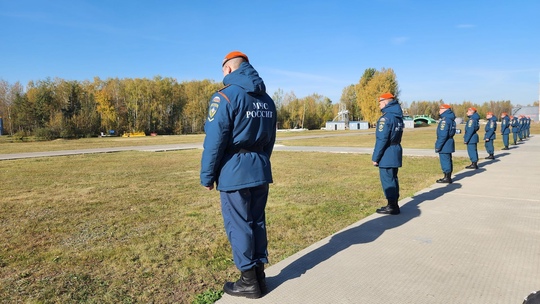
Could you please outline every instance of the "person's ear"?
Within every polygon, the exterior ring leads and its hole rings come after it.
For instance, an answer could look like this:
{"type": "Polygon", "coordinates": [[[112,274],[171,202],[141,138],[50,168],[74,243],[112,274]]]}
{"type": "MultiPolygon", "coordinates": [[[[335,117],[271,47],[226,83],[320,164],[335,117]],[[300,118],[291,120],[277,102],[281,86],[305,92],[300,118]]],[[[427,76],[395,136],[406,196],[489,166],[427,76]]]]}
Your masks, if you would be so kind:
{"type": "Polygon", "coordinates": [[[224,75],[226,75],[230,74],[232,69],[231,69],[229,65],[225,65],[224,67],[223,65],[223,71],[224,75]]]}

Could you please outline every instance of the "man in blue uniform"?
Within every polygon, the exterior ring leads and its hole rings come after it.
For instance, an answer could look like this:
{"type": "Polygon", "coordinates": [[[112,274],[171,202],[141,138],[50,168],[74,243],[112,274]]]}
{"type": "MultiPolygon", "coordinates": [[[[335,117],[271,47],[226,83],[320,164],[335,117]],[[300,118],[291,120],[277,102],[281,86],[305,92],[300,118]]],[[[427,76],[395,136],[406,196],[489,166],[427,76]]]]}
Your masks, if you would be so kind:
{"type": "Polygon", "coordinates": [[[477,112],[476,108],[472,107],[467,110],[467,115],[469,119],[465,127],[464,142],[467,146],[467,150],[469,157],[472,163],[464,168],[471,169],[478,169],[478,159],[477,144],[479,140],[479,137],[477,133],[479,129],[479,116],[477,112]]]}
{"type": "Polygon", "coordinates": [[[224,291],[231,295],[252,298],[258,298],[267,291],[264,270],[264,264],[268,263],[267,252],[267,235],[265,217],[265,210],[269,189],[269,183],[273,183],[270,159],[275,141],[276,133],[276,110],[274,102],[266,92],[265,84],[251,64],[245,54],[235,51],[226,55],[222,65],[224,88],[213,94],[210,103],[205,128],[204,150],[202,154],[200,179],[203,186],[210,190],[215,187],[220,191],[221,209],[225,228],[232,250],[235,265],[242,272],[239,281],[225,283],[224,291]]]}
{"type": "Polygon", "coordinates": [[[528,114],[526,118],[525,116],[526,121],[525,128],[525,137],[527,138],[531,137],[531,116],[529,115],[528,114]]]}
{"type": "Polygon", "coordinates": [[[488,112],[486,116],[487,122],[485,128],[484,140],[485,144],[486,151],[489,155],[484,159],[495,159],[494,154],[494,141],[496,138],[497,119],[493,114],[492,112],[488,112]]]}
{"type": "Polygon", "coordinates": [[[452,110],[450,105],[446,104],[441,104],[439,111],[440,119],[437,128],[437,139],[435,143],[435,152],[439,154],[440,162],[444,177],[435,181],[438,183],[452,183],[451,175],[453,170],[452,153],[455,152],[455,143],[453,137],[456,132],[455,115],[452,110]]]}
{"type": "Polygon", "coordinates": [[[510,123],[510,118],[509,118],[507,113],[505,112],[504,111],[501,115],[501,133],[503,141],[504,148],[501,149],[504,150],[509,150],[508,146],[509,146],[510,123]]]}
{"type": "Polygon", "coordinates": [[[514,116],[511,116],[511,123],[513,138],[513,145],[517,145],[517,141],[519,130],[519,122],[518,117],[514,116]]]}
{"type": "Polygon", "coordinates": [[[400,209],[398,204],[399,194],[398,168],[402,166],[402,153],[401,140],[404,126],[403,119],[403,115],[401,107],[395,98],[391,93],[384,93],[379,98],[379,107],[383,114],[377,122],[376,141],[372,158],[373,165],[378,167],[382,188],[388,203],[387,205],[376,210],[376,213],[396,215],[400,213],[400,209]]]}
{"type": "Polygon", "coordinates": [[[525,125],[525,117],[524,115],[520,115],[519,118],[519,131],[518,135],[519,137],[519,141],[523,141],[524,137],[525,125]]]}

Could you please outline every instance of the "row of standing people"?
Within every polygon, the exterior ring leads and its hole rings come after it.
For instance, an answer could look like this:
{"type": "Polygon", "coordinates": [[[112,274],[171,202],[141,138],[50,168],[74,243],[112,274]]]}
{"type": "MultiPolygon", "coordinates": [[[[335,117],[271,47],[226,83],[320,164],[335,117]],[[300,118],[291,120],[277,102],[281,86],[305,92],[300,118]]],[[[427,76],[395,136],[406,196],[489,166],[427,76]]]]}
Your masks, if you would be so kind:
{"type": "MultiPolygon", "coordinates": [[[[384,193],[388,201],[388,206],[377,209],[377,213],[396,215],[401,213],[398,203],[399,196],[398,169],[401,165],[402,151],[400,143],[403,131],[403,124],[401,108],[394,98],[390,93],[385,93],[379,97],[379,106],[383,114],[377,123],[376,142],[372,158],[373,165],[379,167],[380,177],[384,193]]],[[[444,177],[435,182],[452,184],[452,173],[453,169],[452,154],[455,150],[454,136],[457,132],[455,117],[450,105],[442,104],[439,109],[440,117],[436,133],[435,152],[439,154],[440,162],[444,177]]],[[[530,116],[509,117],[507,113],[501,113],[501,132],[504,146],[503,150],[509,150],[510,130],[513,135],[513,144],[517,145],[518,141],[522,141],[530,136],[530,126],[531,120],[530,116]]],[[[478,131],[480,127],[479,122],[480,117],[475,108],[471,107],[467,112],[468,120],[465,127],[464,140],[471,162],[466,169],[478,169],[478,158],[477,145],[479,141],[478,131]]],[[[496,139],[497,119],[492,112],[488,112],[486,116],[487,122],[485,126],[484,143],[488,155],[486,159],[495,159],[494,139],[496,139]]],[[[540,291],[530,294],[522,303],[539,303],[540,291]]]]}
{"type": "MultiPolygon", "coordinates": [[[[379,98],[379,106],[383,114],[377,122],[376,131],[376,142],[372,158],[373,165],[379,168],[380,179],[385,197],[387,201],[387,205],[376,210],[376,213],[396,215],[401,213],[398,203],[399,197],[399,186],[398,171],[402,164],[402,148],[400,144],[404,127],[401,107],[393,95],[389,93],[384,93],[379,98]]],[[[442,104],[439,109],[440,117],[436,133],[435,152],[439,154],[440,163],[444,176],[435,182],[439,183],[452,183],[453,162],[452,155],[455,151],[456,117],[449,104],[442,104]]],[[[516,117],[509,117],[507,113],[501,113],[501,130],[504,146],[503,150],[508,150],[510,127],[513,134],[514,145],[521,141],[530,136],[530,118],[523,115],[516,117]]],[[[478,131],[480,127],[479,122],[480,118],[475,107],[470,107],[467,112],[468,120],[466,125],[463,139],[467,149],[471,164],[465,167],[469,169],[478,169],[478,156],[477,145],[479,141],[478,131]]],[[[494,139],[496,139],[497,119],[492,112],[488,112],[486,116],[487,121],[483,141],[488,155],[487,159],[495,159],[494,139]]]]}
{"type": "MultiPolygon", "coordinates": [[[[237,297],[258,298],[268,292],[264,269],[268,261],[266,219],[265,212],[269,191],[269,184],[273,182],[270,158],[276,138],[277,115],[275,103],[267,93],[264,82],[249,61],[248,56],[238,51],[233,51],[225,56],[221,64],[224,87],[212,95],[205,124],[205,137],[201,162],[200,180],[202,186],[209,190],[217,189],[220,193],[221,209],[225,229],[231,248],[235,265],[241,273],[237,282],[226,282],[223,288],[226,293],[237,297]]],[[[400,214],[398,169],[402,166],[402,151],[401,142],[404,126],[402,109],[397,100],[391,93],[384,93],[378,99],[382,116],[378,119],[376,129],[376,142],[372,156],[372,164],[378,168],[383,191],[389,204],[376,210],[377,213],[395,215],[400,214]]],[[[445,178],[438,181],[451,183],[452,163],[452,155],[454,151],[455,117],[449,105],[442,105],[440,111],[441,118],[437,131],[436,153],[439,153],[445,178]]],[[[474,108],[470,108],[468,114],[470,118],[465,133],[466,142],[475,168],[478,156],[476,149],[479,116],[474,108]]],[[[486,139],[486,148],[492,149],[496,124],[494,120],[489,121],[490,134],[486,139]]],[[[521,140],[528,135],[528,130],[516,134],[521,140]]]]}
{"type": "MultiPolygon", "coordinates": [[[[373,165],[378,167],[380,179],[384,194],[388,204],[376,210],[376,213],[396,215],[401,213],[398,203],[399,197],[399,184],[398,171],[402,164],[402,153],[401,140],[404,126],[403,115],[400,105],[391,93],[384,93],[379,98],[379,107],[383,115],[378,119],[376,127],[376,141],[372,158],[373,165]]],[[[455,151],[456,117],[449,104],[441,104],[439,111],[440,118],[437,128],[435,147],[435,152],[439,154],[440,163],[444,176],[435,182],[439,183],[452,183],[453,162],[452,155],[455,151]]],[[[477,145],[479,141],[478,131],[480,127],[479,122],[480,118],[475,107],[470,107],[467,112],[468,120],[465,129],[464,140],[471,162],[466,169],[478,169],[478,156],[477,145]]],[[[520,141],[529,136],[530,117],[508,117],[507,113],[502,113],[501,117],[502,121],[501,133],[503,137],[504,149],[508,151],[510,126],[514,135],[514,144],[517,144],[517,137],[520,141]]],[[[492,112],[488,112],[486,117],[488,121],[485,127],[484,142],[486,150],[489,155],[486,159],[494,159],[494,141],[496,137],[497,119],[492,112]]]]}
{"type": "MultiPolygon", "coordinates": [[[[453,138],[456,132],[455,114],[453,112],[450,105],[444,104],[440,106],[440,118],[437,130],[437,140],[435,146],[435,150],[439,155],[441,167],[444,177],[436,181],[439,183],[452,183],[451,175],[453,170],[452,153],[455,152],[455,144],[453,138]]],[[[513,144],[517,146],[518,137],[520,141],[530,136],[530,126],[531,118],[521,114],[519,117],[510,116],[504,111],[501,115],[501,132],[504,148],[501,150],[509,150],[510,138],[510,132],[513,132],[513,144]]],[[[479,122],[480,118],[476,108],[472,107],[467,110],[468,120],[465,127],[465,132],[463,137],[471,164],[465,167],[467,169],[478,169],[478,159],[479,161],[477,146],[480,140],[478,133],[480,126],[479,122]]],[[[486,117],[487,121],[483,140],[486,151],[488,155],[486,159],[495,159],[495,155],[494,140],[496,139],[497,123],[497,117],[491,112],[487,112],[486,117]]]]}
{"type": "MultiPolygon", "coordinates": [[[[513,140],[513,144],[517,146],[518,139],[519,137],[519,141],[523,141],[523,139],[530,137],[530,128],[531,120],[530,116],[520,115],[519,118],[516,116],[509,116],[510,125],[512,128],[513,140]]],[[[505,147],[508,151],[508,136],[505,142],[505,147]]],[[[504,141],[504,135],[503,138],[504,141]]]]}

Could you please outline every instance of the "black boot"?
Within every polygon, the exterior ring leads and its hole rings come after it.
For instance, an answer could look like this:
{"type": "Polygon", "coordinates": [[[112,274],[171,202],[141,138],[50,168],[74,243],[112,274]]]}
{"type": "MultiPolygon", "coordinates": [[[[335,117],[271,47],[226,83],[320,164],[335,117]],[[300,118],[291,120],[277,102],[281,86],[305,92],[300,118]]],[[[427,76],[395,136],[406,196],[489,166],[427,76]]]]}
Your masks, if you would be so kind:
{"type": "Polygon", "coordinates": [[[377,213],[382,214],[388,214],[395,215],[400,214],[400,210],[397,200],[390,200],[389,198],[388,203],[388,205],[380,208],[376,210],[377,213]]]}
{"type": "Polygon", "coordinates": [[[470,165],[465,167],[467,169],[478,169],[478,167],[477,162],[472,162],[470,165]]]}
{"type": "Polygon", "coordinates": [[[451,176],[451,172],[449,173],[444,173],[444,177],[440,179],[439,179],[435,182],[440,183],[446,183],[451,184],[452,182],[451,176]]]}
{"type": "Polygon", "coordinates": [[[259,284],[260,290],[262,295],[268,293],[268,289],[266,283],[264,268],[264,264],[262,263],[258,263],[256,266],[256,272],[257,280],[259,284]]]}
{"type": "Polygon", "coordinates": [[[505,146],[505,147],[500,150],[509,150],[508,146],[505,146]]]}
{"type": "Polygon", "coordinates": [[[491,160],[495,159],[494,155],[493,154],[489,154],[489,156],[484,158],[487,159],[491,159],[491,160]]]}
{"type": "Polygon", "coordinates": [[[229,282],[225,283],[224,288],[225,293],[234,296],[244,297],[253,299],[261,297],[261,292],[257,278],[256,271],[256,267],[246,271],[241,272],[241,276],[239,280],[235,282],[229,282]]]}

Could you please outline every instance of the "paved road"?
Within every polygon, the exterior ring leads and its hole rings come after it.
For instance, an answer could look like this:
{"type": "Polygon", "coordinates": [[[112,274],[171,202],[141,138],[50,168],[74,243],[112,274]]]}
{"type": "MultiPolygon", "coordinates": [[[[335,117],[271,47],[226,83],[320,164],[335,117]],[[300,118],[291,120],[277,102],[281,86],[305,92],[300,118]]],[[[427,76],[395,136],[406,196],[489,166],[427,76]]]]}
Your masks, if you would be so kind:
{"type": "MultiPolygon", "coordinates": [[[[16,153],[8,154],[0,154],[0,160],[58,156],[99,153],[109,153],[125,151],[151,151],[155,152],[181,150],[188,149],[202,149],[202,143],[195,143],[191,144],[170,144],[164,145],[142,146],[115,147],[111,148],[80,149],[76,150],[47,151],[41,152],[16,153]]],[[[275,145],[275,151],[298,151],[321,152],[344,153],[352,153],[371,154],[374,148],[339,147],[298,146],[293,146],[275,145]]],[[[431,149],[410,149],[404,148],[404,154],[411,156],[428,156],[437,157],[437,154],[431,149]]],[[[459,150],[454,153],[456,157],[461,156],[466,157],[467,155],[465,150],[459,150]]],[[[482,157],[486,155],[479,146],[479,155],[482,157]]]]}
{"type": "Polygon", "coordinates": [[[187,149],[197,149],[202,148],[202,144],[197,143],[195,144],[174,144],[164,145],[142,146],[134,146],[120,147],[106,148],[84,149],[52,151],[36,152],[22,153],[0,154],[0,160],[18,159],[27,158],[61,156],[82,154],[105,153],[109,153],[125,151],[153,151],[151,152],[169,151],[187,149]]]}
{"type": "MultiPolygon", "coordinates": [[[[109,153],[127,151],[150,151],[157,152],[190,149],[202,149],[202,143],[190,143],[188,144],[173,144],[142,146],[133,146],[105,148],[84,149],[22,153],[0,154],[0,160],[60,156],[81,154],[104,153],[109,153]]],[[[286,146],[278,144],[274,147],[276,151],[310,151],[342,153],[354,153],[371,154],[374,148],[331,147],[303,146],[286,146]]],[[[278,137],[279,142],[307,139],[336,137],[357,136],[363,136],[372,135],[375,133],[362,131],[363,132],[335,133],[330,132],[325,134],[304,135],[300,131],[298,136],[278,137]]],[[[405,149],[404,154],[414,156],[437,156],[432,149],[405,149]]],[[[455,152],[454,156],[466,156],[466,152],[463,150],[455,152]]],[[[407,132],[413,132],[418,129],[408,129],[407,132]]]]}

